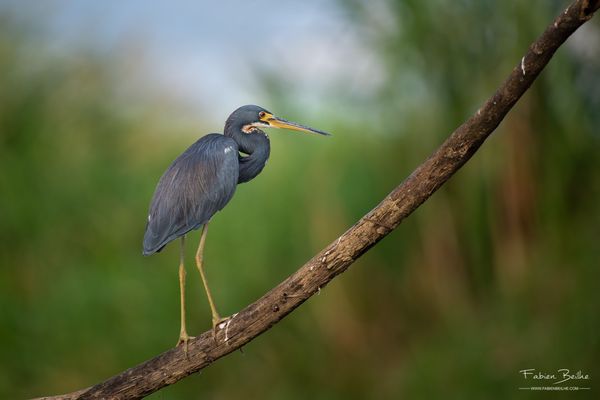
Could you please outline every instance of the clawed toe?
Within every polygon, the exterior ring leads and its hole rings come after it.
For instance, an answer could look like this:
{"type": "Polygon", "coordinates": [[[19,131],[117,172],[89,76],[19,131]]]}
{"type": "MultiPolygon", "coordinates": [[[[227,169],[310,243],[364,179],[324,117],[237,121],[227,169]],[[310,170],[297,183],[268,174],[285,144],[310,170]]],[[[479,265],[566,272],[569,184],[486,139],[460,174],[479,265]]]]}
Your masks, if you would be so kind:
{"type": "Polygon", "coordinates": [[[217,335],[218,329],[222,329],[226,326],[224,324],[232,318],[230,317],[223,317],[225,318],[219,317],[213,317],[213,338],[216,343],[217,341],[217,335]]]}
{"type": "Polygon", "coordinates": [[[178,347],[181,345],[185,346],[184,347],[184,352],[187,358],[188,352],[188,344],[189,340],[194,339],[195,337],[187,335],[187,333],[181,333],[176,346],[178,347]]]}

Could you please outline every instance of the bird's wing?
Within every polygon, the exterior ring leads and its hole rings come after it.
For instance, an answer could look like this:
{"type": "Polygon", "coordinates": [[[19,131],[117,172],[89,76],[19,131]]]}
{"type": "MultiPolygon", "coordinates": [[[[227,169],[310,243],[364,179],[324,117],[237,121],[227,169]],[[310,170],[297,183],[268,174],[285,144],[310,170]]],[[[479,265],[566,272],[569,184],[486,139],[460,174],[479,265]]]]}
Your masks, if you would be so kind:
{"type": "Polygon", "coordinates": [[[144,240],[144,254],[148,255],[161,250],[167,243],[204,224],[218,211],[226,205],[234,194],[239,174],[238,147],[234,140],[219,134],[210,134],[203,137],[191,146],[172,163],[160,179],[151,202],[144,240]]]}

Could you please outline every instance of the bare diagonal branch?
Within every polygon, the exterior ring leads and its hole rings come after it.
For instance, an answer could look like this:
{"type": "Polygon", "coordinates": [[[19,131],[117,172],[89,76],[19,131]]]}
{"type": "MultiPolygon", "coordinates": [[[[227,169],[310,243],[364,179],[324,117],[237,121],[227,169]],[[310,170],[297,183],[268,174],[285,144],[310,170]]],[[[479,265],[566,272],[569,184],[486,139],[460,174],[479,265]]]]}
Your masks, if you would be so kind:
{"type": "Polygon", "coordinates": [[[49,399],[137,399],[154,392],[208,366],[218,359],[236,350],[267,330],[317,292],[395,228],[449,179],[461,166],[465,164],[494,130],[547,64],[555,52],[574,31],[593,16],[594,12],[600,7],[600,0],[576,0],[556,18],[538,39],[534,41],[506,80],[475,114],[453,132],[445,142],[405,180],[386,197],[383,201],[336,240],[316,255],[296,272],[261,298],[241,311],[220,328],[216,343],[210,330],[190,342],[187,359],[181,347],[172,349],[90,388],[64,395],[44,398],[49,399]]]}

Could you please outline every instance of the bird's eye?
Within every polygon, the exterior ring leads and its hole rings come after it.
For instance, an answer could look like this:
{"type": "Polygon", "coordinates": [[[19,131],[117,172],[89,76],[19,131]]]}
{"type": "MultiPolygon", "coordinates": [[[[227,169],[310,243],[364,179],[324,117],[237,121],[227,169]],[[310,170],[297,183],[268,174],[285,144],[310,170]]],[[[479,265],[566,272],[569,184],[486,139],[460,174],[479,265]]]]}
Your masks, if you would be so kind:
{"type": "Polygon", "coordinates": [[[259,113],[259,118],[261,118],[261,119],[265,117],[266,115],[267,114],[263,111],[262,111],[260,112],[259,113]]]}

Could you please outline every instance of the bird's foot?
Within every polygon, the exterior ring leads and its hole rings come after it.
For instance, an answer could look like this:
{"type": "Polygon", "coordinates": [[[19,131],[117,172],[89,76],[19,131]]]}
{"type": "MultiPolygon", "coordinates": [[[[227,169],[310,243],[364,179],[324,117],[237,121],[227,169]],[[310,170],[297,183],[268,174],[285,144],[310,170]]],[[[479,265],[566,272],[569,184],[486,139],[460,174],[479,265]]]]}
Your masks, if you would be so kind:
{"type": "Polygon", "coordinates": [[[181,345],[185,346],[184,347],[184,352],[187,359],[188,357],[188,343],[190,339],[194,339],[196,337],[190,336],[186,333],[188,332],[182,331],[179,338],[177,343],[177,347],[181,345]]]}
{"type": "Polygon", "coordinates": [[[218,329],[225,329],[225,340],[226,342],[228,338],[227,336],[227,332],[228,322],[233,318],[231,317],[221,317],[217,314],[218,315],[213,315],[212,324],[213,322],[213,338],[216,344],[217,342],[217,335],[218,329]]]}

